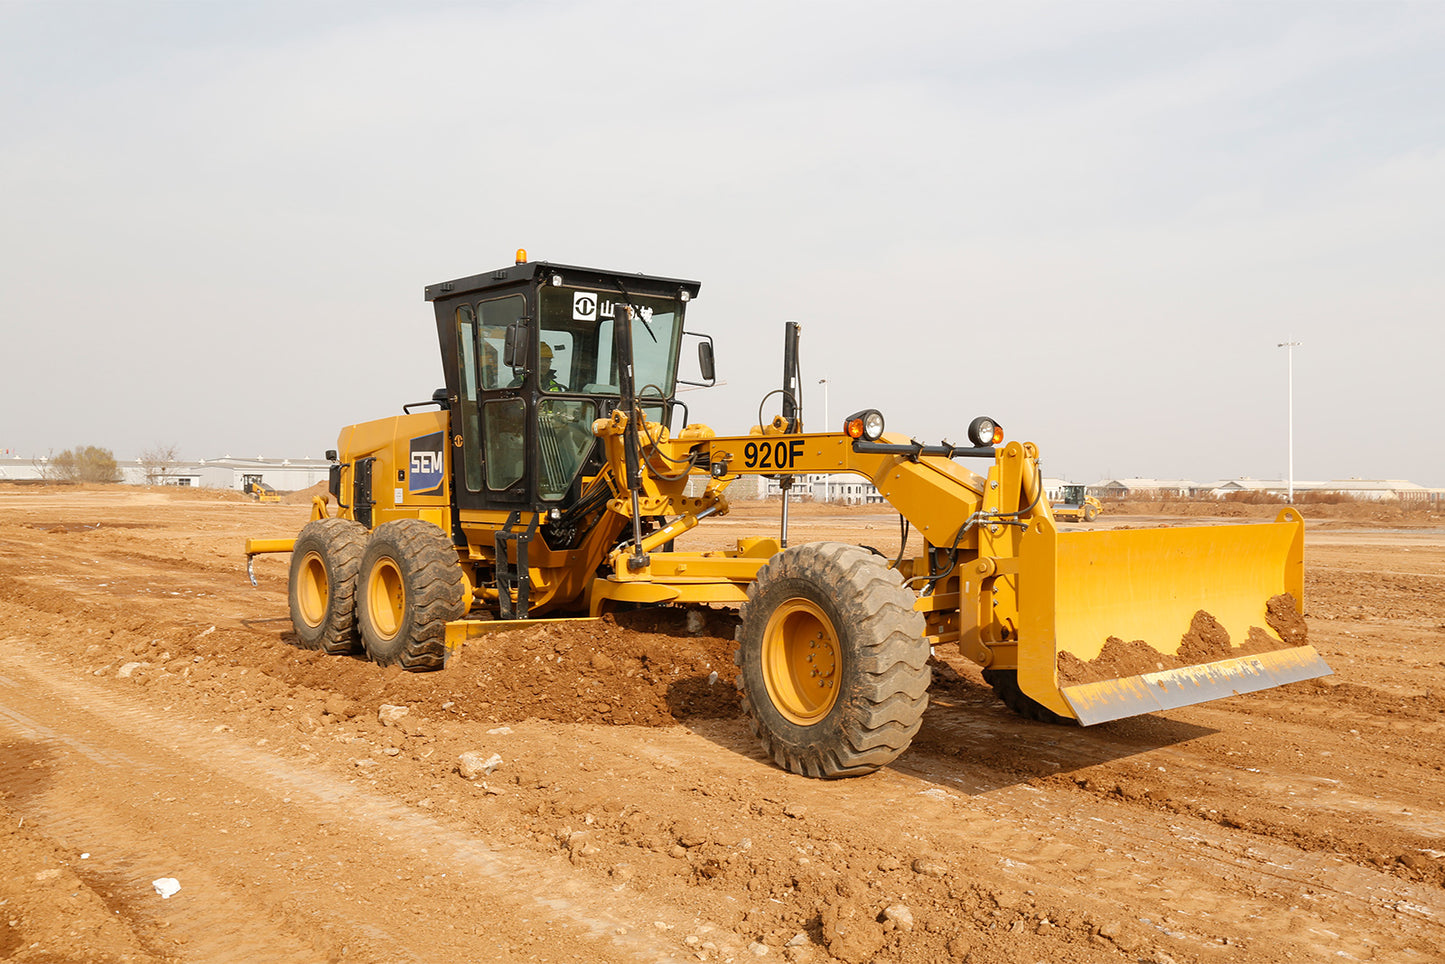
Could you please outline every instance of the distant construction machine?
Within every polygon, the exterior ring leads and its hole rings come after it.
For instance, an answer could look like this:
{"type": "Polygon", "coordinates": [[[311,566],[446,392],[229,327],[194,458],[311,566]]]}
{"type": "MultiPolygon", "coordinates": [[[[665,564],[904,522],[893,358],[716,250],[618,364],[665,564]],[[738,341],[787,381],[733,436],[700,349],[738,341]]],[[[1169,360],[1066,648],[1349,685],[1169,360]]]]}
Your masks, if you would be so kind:
{"type": "Polygon", "coordinates": [[[446,387],[392,417],[345,427],[330,457],[335,516],[320,497],[297,538],[248,541],[247,556],[290,551],[289,606],[299,644],[337,654],[360,647],[372,661],[418,670],[441,668],[451,652],[479,634],[541,618],[587,618],[644,605],[738,607],[741,614],[736,660],[743,707],[769,756],[786,770],[833,778],[873,771],[900,756],[917,733],[927,702],[932,648],[952,647],[982,667],[984,678],[1013,710],[1033,718],[1090,724],[1255,690],[1330,673],[1316,652],[1268,628],[1267,603],[1298,612],[1303,596],[1303,520],[1291,506],[1271,524],[1060,533],[1043,490],[1036,446],[1012,440],[987,416],[971,420],[968,444],[925,444],[886,430],[880,409],[866,408],[821,431],[805,430],[796,323],[787,325],[775,415],[729,437],[690,419],[677,387],[714,384],[712,339],[684,331],[684,314],[701,287],[693,281],[528,260],[519,250],[515,265],[427,287],[435,313],[446,387]],[[899,511],[903,547],[893,560],[865,547],[834,542],[788,545],[788,490],[796,475],[862,475],[899,511]],[[1233,641],[1273,650],[1158,672],[1152,661],[1135,674],[1077,683],[1060,665],[1095,662],[1109,640],[1148,641],[1170,664],[1199,613],[1207,613],[1233,641]],[[734,549],[690,552],[675,548],[690,529],[729,512],[724,491],[743,474],[776,477],[784,490],[778,532],[740,539],[734,549]],[[688,341],[697,343],[698,380],[679,379],[679,360],[688,341]],[[958,460],[984,463],[977,475],[958,460]]]}
{"type": "Polygon", "coordinates": [[[243,489],[245,493],[251,495],[254,500],[263,503],[278,503],[282,501],[282,496],[270,485],[261,481],[252,480],[245,482],[243,489]]]}
{"type": "Polygon", "coordinates": [[[1098,499],[1087,494],[1085,485],[1081,483],[1068,483],[1063,486],[1062,499],[1051,504],[1054,520],[1062,522],[1093,522],[1102,513],[1102,505],[1098,499]]]}

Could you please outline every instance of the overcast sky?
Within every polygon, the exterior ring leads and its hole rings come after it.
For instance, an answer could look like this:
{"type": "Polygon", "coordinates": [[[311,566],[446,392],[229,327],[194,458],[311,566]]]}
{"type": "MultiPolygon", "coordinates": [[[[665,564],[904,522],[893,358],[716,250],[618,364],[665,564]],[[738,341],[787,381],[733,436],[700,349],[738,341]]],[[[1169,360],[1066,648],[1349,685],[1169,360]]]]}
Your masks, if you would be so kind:
{"type": "Polygon", "coordinates": [[[688,326],[715,336],[721,388],[684,394],[694,418],[724,433],[744,433],[780,376],[783,321],[799,320],[809,422],[830,418],[877,406],[893,431],[960,442],[973,415],[993,415],[1011,436],[1040,444],[1046,474],[1070,479],[1286,477],[1288,339],[1302,343],[1294,354],[1295,479],[1398,478],[1445,487],[1445,271],[1445,4],[1366,2],[625,3],[99,2],[0,0],[0,447],[28,457],[94,443],[125,459],[171,444],[184,456],[321,457],[345,424],[396,414],[442,383],[427,284],[504,267],[521,246],[534,258],[701,280],[688,326]]]}

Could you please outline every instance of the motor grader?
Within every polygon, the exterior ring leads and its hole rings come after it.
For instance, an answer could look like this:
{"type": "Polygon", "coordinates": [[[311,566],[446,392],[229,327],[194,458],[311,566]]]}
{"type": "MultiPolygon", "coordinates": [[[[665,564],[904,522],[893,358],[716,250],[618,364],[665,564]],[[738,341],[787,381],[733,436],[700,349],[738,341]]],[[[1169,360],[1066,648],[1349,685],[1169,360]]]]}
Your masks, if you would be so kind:
{"type": "Polygon", "coordinates": [[[298,644],[335,654],[361,649],[372,661],[418,670],[442,668],[452,652],[480,634],[542,618],[588,618],[644,606],[738,607],[737,662],[743,707],[769,756],[784,769],[811,776],[838,777],[870,772],[897,758],[914,738],[926,706],[933,648],[950,646],[982,667],[984,678],[1011,709],[1036,719],[1092,724],[1324,675],[1331,671],[1309,645],[1289,645],[1267,626],[1266,603],[1283,598],[1298,613],[1303,597],[1303,520],[1289,507],[1271,524],[1068,532],[1055,528],[1034,444],[1008,440],[986,416],[971,421],[967,445],[926,444],[886,430],[880,409],[862,410],[819,432],[805,425],[798,372],[799,328],[787,323],[776,415],[730,437],[690,419],[678,385],[714,383],[712,340],[683,328],[698,282],[528,260],[522,251],[513,266],[426,287],[435,315],[446,386],[398,415],[343,428],[331,458],[330,504],[320,497],[296,539],[250,541],[246,556],[290,551],[289,606],[298,644]],[[861,475],[900,513],[904,547],[895,559],[843,542],[788,545],[788,490],[796,476],[861,475]],[[1203,612],[1233,639],[1278,642],[1274,651],[1079,683],[1061,674],[1061,660],[1095,661],[1111,640],[1144,641],[1167,660],[1203,612]],[[783,489],[778,532],[740,539],[734,549],[690,552],[679,548],[688,531],[728,512],[727,488],[744,475],[770,475],[783,489]],[[696,342],[700,382],[679,379],[679,361],[688,342],[696,342]]]}

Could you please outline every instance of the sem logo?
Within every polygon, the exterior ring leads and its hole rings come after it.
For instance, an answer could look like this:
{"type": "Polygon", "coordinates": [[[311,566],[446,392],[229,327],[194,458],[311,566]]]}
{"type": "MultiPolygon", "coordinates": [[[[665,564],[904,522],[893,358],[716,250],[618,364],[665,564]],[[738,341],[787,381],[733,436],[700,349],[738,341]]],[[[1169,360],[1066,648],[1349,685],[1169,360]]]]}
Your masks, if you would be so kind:
{"type": "Polygon", "coordinates": [[[598,316],[598,296],[594,293],[579,291],[574,293],[573,320],[582,321],[596,321],[598,316]]]}
{"type": "Polygon", "coordinates": [[[410,460],[407,481],[407,492],[414,494],[439,494],[442,486],[445,468],[444,455],[444,438],[442,433],[434,433],[429,435],[410,439],[410,460]]]}

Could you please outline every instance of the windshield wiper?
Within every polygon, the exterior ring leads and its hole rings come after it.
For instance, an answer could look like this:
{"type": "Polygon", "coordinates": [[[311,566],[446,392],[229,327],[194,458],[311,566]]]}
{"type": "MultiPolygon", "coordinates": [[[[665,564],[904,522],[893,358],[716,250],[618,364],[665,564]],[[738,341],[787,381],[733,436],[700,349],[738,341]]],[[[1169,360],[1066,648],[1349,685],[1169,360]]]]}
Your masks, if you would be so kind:
{"type": "Polygon", "coordinates": [[[633,300],[619,279],[614,279],[614,282],[628,303],[634,310],[635,316],[642,321],[644,327],[654,343],[658,342],[657,336],[651,327],[648,319],[652,313],[651,309],[647,309],[637,305],[633,304],[633,300]]]}

